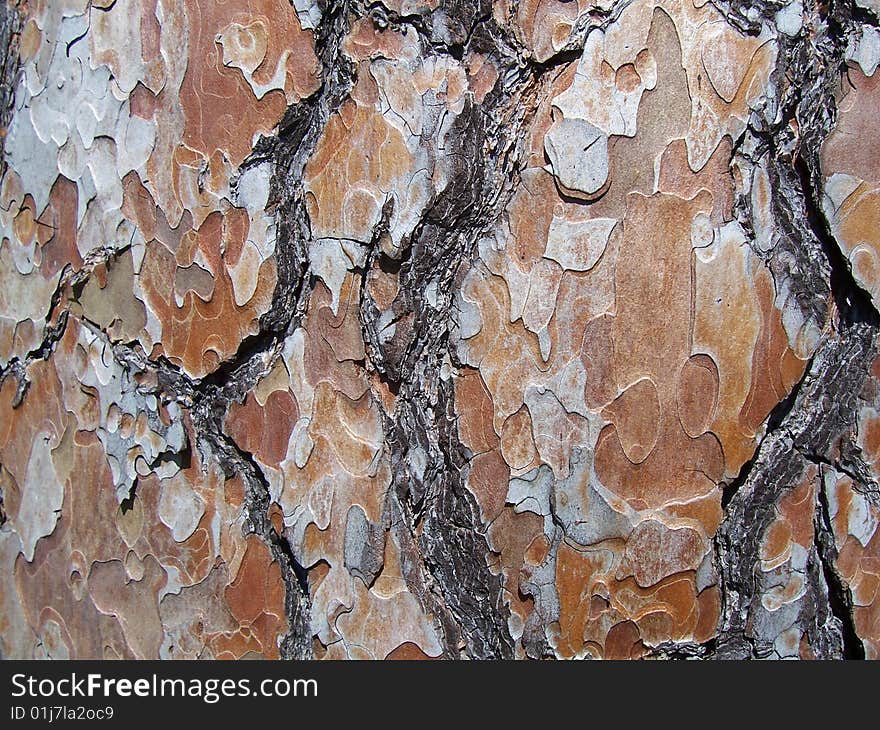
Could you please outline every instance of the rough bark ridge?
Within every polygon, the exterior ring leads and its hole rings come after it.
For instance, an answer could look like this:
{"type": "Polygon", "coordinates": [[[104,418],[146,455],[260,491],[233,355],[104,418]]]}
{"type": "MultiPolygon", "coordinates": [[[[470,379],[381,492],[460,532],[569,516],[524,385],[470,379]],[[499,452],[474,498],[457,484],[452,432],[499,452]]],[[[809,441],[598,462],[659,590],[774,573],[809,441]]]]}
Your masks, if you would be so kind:
{"type": "Polygon", "coordinates": [[[880,649],[880,371],[876,298],[880,292],[880,163],[872,114],[880,100],[880,26],[876,1],[532,0],[237,1],[224,4],[128,0],[38,6],[9,0],[0,12],[3,166],[0,194],[0,654],[11,657],[538,658],[876,658],[880,649]]]}
{"type": "MultiPolygon", "coordinates": [[[[765,110],[748,128],[742,145],[753,150],[751,159],[763,159],[774,194],[772,214],[782,239],[765,255],[776,278],[790,278],[804,316],[826,329],[802,379],[768,419],[768,427],[752,461],[746,464],[736,483],[729,485],[725,518],[716,539],[716,561],[721,568],[723,611],[716,651],[719,658],[765,657],[774,650],[762,622],[760,579],[754,567],[760,562],[761,541],[781,496],[801,483],[812,464],[851,473],[855,487],[877,499],[877,480],[863,461],[856,440],[859,399],[876,355],[878,313],[870,295],[857,280],[832,233],[821,205],[825,187],[819,150],[836,121],[839,74],[846,69],[846,31],[852,27],[855,6],[843,2],[818,13],[808,43],[788,38],[781,46],[775,74],[783,92],[770,117],[765,110]],[[821,295],[829,290],[834,306],[831,314],[821,295]]],[[[853,597],[834,566],[837,556],[826,499],[820,489],[815,498],[815,539],[809,550],[807,600],[800,610],[811,652],[818,658],[864,658],[865,650],[852,624],[853,597]]],[[[744,11],[727,7],[730,17],[744,11]]]]}

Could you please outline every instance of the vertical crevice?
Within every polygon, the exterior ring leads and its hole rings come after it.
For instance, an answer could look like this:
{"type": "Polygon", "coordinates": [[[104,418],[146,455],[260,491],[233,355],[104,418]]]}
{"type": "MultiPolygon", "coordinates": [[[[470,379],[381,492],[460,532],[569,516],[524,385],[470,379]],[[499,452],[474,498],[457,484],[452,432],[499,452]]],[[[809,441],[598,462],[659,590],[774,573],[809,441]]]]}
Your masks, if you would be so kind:
{"type": "Polygon", "coordinates": [[[815,517],[815,544],[828,591],[829,608],[839,624],[843,645],[843,659],[865,660],[865,645],[858,635],[853,616],[853,601],[851,591],[837,569],[838,552],[835,541],[828,499],[823,483],[818,492],[817,513],[815,517]]]}
{"type": "MultiPolygon", "coordinates": [[[[753,114],[745,137],[752,139],[736,148],[759,151],[748,162],[765,166],[771,185],[773,219],[781,234],[764,258],[777,281],[787,282],[807,322],[812,322],[823,334],[802,379],[765,420],[765,433],[752,458],[725,490],[723,498],[724,518],[715,541],[723,605],[715,658],[756,658],[766,651],[754,626],[760,542],[781,496],[799,484],[809,463],[835,463],[837,454],[857,455],[850,441],[857,425],[858,396],[874,362],[879,318],[871,296],[857,283],[821,209],[822,179],[819,151],[836,120],[835,89],[840,81],[847,30],[853,22],[849,3],[834,2],[821,6],[808,4],[805,15],[808,25],[799,37],[782,39],[775,75],[780,88],[779,108],[753,114]],[[798,139],[791,136],[792,122],[796,120],[798,139]],[[829,310],[822,297],[829,297],[834,304],[829,310]]],[[[814,615],[806,618],[821,657],[865,656],[853,625],[846,592],[835,566],[836,554],[824,497],[820,492],[821,519],[817,517],[815,555],[808,560],[814,615]]],[[[733,25],[748,33],[753,20],[759,26],[770,6],[736,2],[717,2],[733,25]]],[[[746,201],[740,200],[739,211],[749,219],[752,214],[746,201]]]]}

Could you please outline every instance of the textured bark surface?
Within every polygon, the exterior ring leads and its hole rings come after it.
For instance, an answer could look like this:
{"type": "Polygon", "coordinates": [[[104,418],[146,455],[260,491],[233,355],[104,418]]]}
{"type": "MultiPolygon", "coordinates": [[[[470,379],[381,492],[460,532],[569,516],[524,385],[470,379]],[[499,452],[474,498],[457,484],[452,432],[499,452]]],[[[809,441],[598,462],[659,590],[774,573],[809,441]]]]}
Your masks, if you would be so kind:
{"type": "Polygon", "coordinates": [[[0,238],[0,651],[3,657],[242,658],[880,658],[880,160],[876,116],[880,103],[880,4],[875,0],[526,0],[234,0],[184,3],[173,0],[7,0],[0,11],[2,162],[0,238]]]}

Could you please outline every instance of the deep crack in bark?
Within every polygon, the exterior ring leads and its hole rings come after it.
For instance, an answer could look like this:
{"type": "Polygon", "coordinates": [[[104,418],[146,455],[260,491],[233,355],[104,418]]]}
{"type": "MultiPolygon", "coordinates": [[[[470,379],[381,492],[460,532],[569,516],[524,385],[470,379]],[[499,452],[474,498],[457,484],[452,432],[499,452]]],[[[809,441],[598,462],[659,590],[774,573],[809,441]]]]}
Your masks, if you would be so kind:
{"type": "MultiPolygon", "coordinates": [[[[367,354],[361,368],[377,375],[397,398],[396,410],[383,418],[393,476],[382,519],[417,559],[403,567],[406,580],[436,620],[447,657],[510,658],[514,652],[502,579],[487,567],[491,552],[476,499],[466,486],[471,455],[457,435],[453,382],[443,363],[459,366],[450,339],[452,295],[461,267],[471,261],[479,236],[497,221],[518,180],[529,109],[547,75],[579,60],[587,34],[617,18],[627,2],[579,20],[568,43],[544,62],[535,61],[493,20],[491,3],[448,0],[435,11],[399,16],[380,2],[327,2],[315,41],[322,72],[319,91],[288,109],[275,136],[261,140],[242,168],[268,163],[274,166],[270,203],[278,217],[277,286],[257,333],[242,340],[235,355],[202,379],[193,379],[164,357],[150,359],[137,344],[116,342],[94,325],[125,369],[157,374],[156,396],[179,402],[189,410],[198,446],[216,457],[227,476],[238,474],[246,483],[246,528],[266,541],[285,582],[288,629],[280,649],[286,659],[312,656],[308,573],[288,540],[269,520],[270,486],[256,458],[223,431],[228,406],[243,399],[276,362],[285,339],[302,323],[315,281],[309,262],[310,223],[303,193],[302,175],[330,116],[340,107],[355,81],[356,70],[340,50],[353,18],[369,15],[379,28],[409,26],[417,31],[426,53],[460,59],[472,48],[491,55],[501,66],[500,80],[481,106],[469,101],[455,123],[448,155],[454,163],[448,187],[433,200],[415,227],[400,261],[383,260],[377,228],[362,271],[359,313],[367,354]],[[384,345],[377,329],[379,312],[362,293],[372,266],[391,266],[400,274],[403,306],[395,321],[412,316],[412,331],[403,348],[384,345]],[[427,287],[436,287],[437,304],[428,303],[427,287]]],[[[855,23],[878,24],[871,12],[840,0],[810,8],[810,35],[782,39],[774,81],[782,90],[778,105],[754,112],[735,153],[765,166],[773,189],[772,212],[780,234],[763,258],[777,281],[788,282],[803,316],[824,333],[802,379],[768,416],[755,454],[723,491],[724,520],[715,539],[715,563],[721,579],[722,609],[718,636],[704,644],[668,643],[652,648],[654,657],[760,658],[771,651],[752,630],[751,619],[758,596],[755,572],[762,540],[780,496],[798,484],[809,464],[831,467],[851,477],[867,495],[880,492],[853,436],[858,397],[876,354],[880,316],[869,294],[858,283],[825,218],[819,149],[835,122],[834,91],[844,68],[845,32],[855,23]]],[[[854,628],[852,594],[836,568],[837,554],[827,495],[819,488],[807,578],[813,595],[808,623],[812,647],[819,657],[864,658],[865,648],[854,628]]],[[[67,307],[93,270],[127,248],[94,251],[79,270],[64,270],[53,295],[41,343],[22,359],[12,359],[0,375],[18,379],[17,405],[26,397],[28,364],[48,358],[63,335],[71,314],[67,307]]],[[[755,36],[783,5],[775,1],[712,0],[736,29],[755,36]]],[[[0,67],[2,125],[8,124],[18,55],[7,51],[0,67]]],[[[11,50],[21,26],[17,11],[6,5],[0,12],[0,38],[11,50]]],[[[753,231],[749,202],[740,198],[735,206],[745,230],[753,231]]],[[[0,525],[6,520],[0,492],[0,525]]]]}
{"type": "MultiPolygon", "coordinates": [[[[858,453],[853,441],[858,397],[876,354],[878,315],[871,298],[858,283],[831,232],[821,208],[822,180],[819,158],[820,146],[836,120],[835,86],[839,81],[846,41],[843,32],[853,20],[849,3],[830,3],[825,13],[813,7],[808,39],[783,41],[775,78],[786,79],[778,122],[770,115],[753,118],[748,133],[756,137],[754,148],[762,151],[755,161],[766,163],[773,191],[773,214],[780,229],[786,233],[766,257],[775,278],[792,281],[803,316],[816,322],[824,331],[820,344],[802,379],[767,419],[767,430],[753,458],[724,494],[725,518],[716,537],[716,565],[720,572],[723,604],[718,639],[712,641],[715,658],[747,658],[765,656],[770,651],[755,634],[751,621],[757,595],[755,574],[762,537],[774,516],[774,508],[781,495],[798,484],[808,463],[830,464],[832,451],[858,453]],[[791,119],[797,119],[800,136],[796,141],[787,128],[791,119]],[[821,298],[828,291],[835,305],[830,313],[821,298]]],[[[852,624],[852,600],[832,564],[837,555],[822,491],[816,517],[816,538],[808,564],[814,604],[810,631],[812,648],[819,659],[858,655],[852,624]]],[[[756,7],[766,16],[765,5],[717,4],[728,9],[728,20],[748,33],[747,8],[756,7]]],[[[868,492],[876,485],[862,483],[868,492]]]]}

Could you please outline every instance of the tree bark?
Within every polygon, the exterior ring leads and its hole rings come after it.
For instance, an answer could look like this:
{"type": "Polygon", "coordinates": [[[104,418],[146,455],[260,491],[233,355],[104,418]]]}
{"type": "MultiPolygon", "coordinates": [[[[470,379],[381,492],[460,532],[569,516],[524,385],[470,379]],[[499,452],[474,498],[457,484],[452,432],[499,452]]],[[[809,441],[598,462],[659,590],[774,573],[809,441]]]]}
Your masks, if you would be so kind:
{"type": "Polygon", "coordinates": [[[880,7],[875,0],[716,1],[236,0],[225,4],[138,0],[36,5],[8,0],[0,12],[0,114],[3,163],[0,191],[0,651],[4,657],[93,658],[876,658],[880,649],[880,368],[876,296],[880,293],[880,168],[874,112],[880,99],[880,7]]]}

